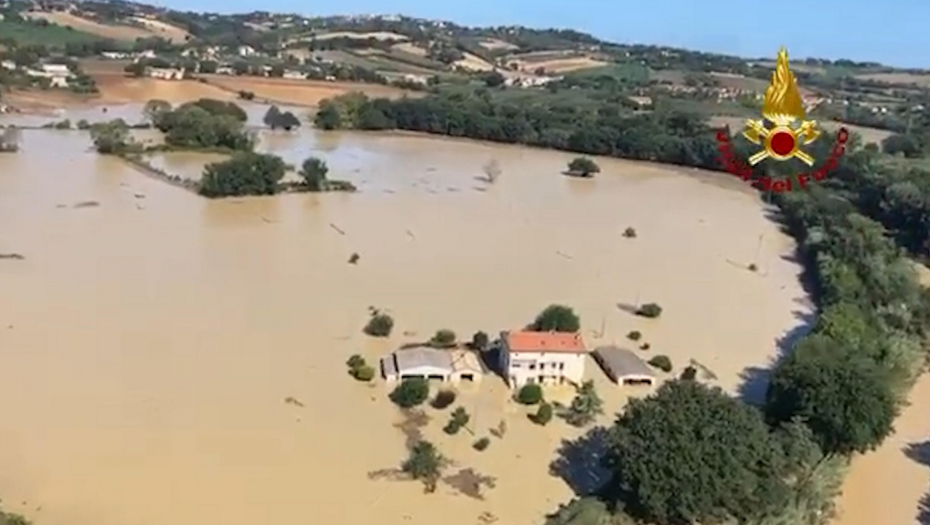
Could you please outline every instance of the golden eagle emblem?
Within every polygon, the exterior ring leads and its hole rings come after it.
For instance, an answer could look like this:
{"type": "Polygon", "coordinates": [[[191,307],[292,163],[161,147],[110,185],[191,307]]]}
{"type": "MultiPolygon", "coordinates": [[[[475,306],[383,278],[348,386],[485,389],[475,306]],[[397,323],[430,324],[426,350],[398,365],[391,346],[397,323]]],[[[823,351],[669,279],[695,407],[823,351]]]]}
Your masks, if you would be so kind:
{"type": "Polygon", "coordinates": [[[763,145],[764,149],[748,158],[750,164],[755,165],[767,157],[782,161],[792,158],[797,158],[809,166],[813,165],[815,159],[799,148],[801,144],[807,145],[815,141],[821,134],[815,121],[805,121],[805,112],[794,74],[789,69],[787,51],[783,46],[777,54],[776,68],[771,77],[770,83],[765,92],[762,113],[764,120],[748,119],[742,136],[753,143],[763,145]],[[766,120],[772,124],[772,129],[766,126],[766,120]],[[793,126],[800,120],[798,127],[793,126]]]}

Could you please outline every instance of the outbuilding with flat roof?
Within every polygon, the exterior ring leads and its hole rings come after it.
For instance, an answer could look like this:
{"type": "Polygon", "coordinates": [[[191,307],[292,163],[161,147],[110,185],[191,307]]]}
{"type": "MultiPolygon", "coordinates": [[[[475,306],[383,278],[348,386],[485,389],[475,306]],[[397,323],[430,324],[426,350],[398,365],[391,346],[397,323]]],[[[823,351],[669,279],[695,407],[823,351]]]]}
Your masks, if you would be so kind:
{"type": "Polygon", "coordinates": [[[650,366],[631,350],[614,346],[597,347],[593,352],[593,356],[611,380],[620,385],[654,385],[657,377],[650,366]]]}

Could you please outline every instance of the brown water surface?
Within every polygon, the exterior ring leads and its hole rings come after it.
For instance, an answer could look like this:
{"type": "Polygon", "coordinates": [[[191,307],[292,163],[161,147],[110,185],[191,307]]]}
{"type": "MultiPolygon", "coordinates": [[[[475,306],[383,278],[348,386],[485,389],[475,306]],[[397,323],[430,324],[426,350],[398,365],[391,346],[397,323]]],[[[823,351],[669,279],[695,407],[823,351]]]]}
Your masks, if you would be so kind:
{"type": "MultiPolygon", "coordinates": [[[[759,198],[735,180],[617,160],[599,160],[604,171],[592,181],[560,176],[569,154],[413,136],[340,133],[263,134],[261,149],[280,153],[294,165],[310,154],[322,155],[331,166],[330,177],[351,180],[361,188],[357,194],[294,194],[275,197],[210,201],[143,176],[118,160],[93,154],[84,132],[24,131],[22,152],[0,157],[0,252],[20,252],[26,259],[0,262],[0,476],[3,505],[44,525],[367,524],[473,525],[485,511],[509,525],[532,525],[572,494],[564,482],[547,472],[561,438],[579,434],[558,420],[543,428],[531,424],[496,377],[465,390],[460,399],[472,414],[471,432],[449,437],[440,431],[448,415],[427,409],[434,420],[422,431],[462,468],[472,468],[497,480],[481,499],[466,497],[443,483],[436,494],[424,495],[418,483],[368,479],[371,471],[397,466],[405,454],[404,437],[393,425],[402,419],[379,382],[367,387],[348,378],[343,361],[356,351],[372,362],[404,341],[423,339],[444,326],[467,338],[478,328],[491,333],[521,326],[553,301],[574,306],[592,345],[625,341],[626,332],[639,329],[653,348],[643,355],[669,354],[679,372],[692,357],[711,368],[724,388],[734,390],[745,367],[767,365],[780,338],[811,311],[798,282],[799,266],[789,258],[794,244],[765,217],[759,198]],[[369,305],[388,309],[398,321],[390,341],[372,341],[360,333],[369,305]],[[617,304],[652,301],[665,308],[661,320],[642,320],[623,312],[617,304]],[[470,444],[503,419],[508,433],[481,453],[470,444]],[[504,172],[493,186],[476,179],[492,157],[504,172]],[[621,236],[629,225],[639,232],[634,240],[621,236]],[[289,395],[301,400],[303,408],[282,402],[289,395]],[[361,255],[357,266],[345,262],[354,251],[361,255]],[[96,201],[98,206],[73,207],[81,201],[96,201]]],[[[607,423],[627,398],[592,365],[588,369],[608,404],[607,423]]]]}

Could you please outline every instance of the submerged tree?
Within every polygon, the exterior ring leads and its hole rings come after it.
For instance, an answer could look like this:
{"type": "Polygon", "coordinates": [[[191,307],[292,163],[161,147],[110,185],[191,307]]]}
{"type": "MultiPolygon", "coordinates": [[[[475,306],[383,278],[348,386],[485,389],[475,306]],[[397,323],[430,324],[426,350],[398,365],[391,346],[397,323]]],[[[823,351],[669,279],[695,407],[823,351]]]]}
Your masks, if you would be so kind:
{"type": "Polygon", "coordinates": [[[568,408],[561,416],[571,425],[579,427],[587,425],[593,422],[597,416],[603,413],[603,402],[597,393],[593,381],[588,380],[578,389],[576,394],[568,408]]]}
{"type": "Polygon", "coordinates": [[[775,439],[757,409],[743,404],[716,387],[712,388],[698,382],[674,380],[666,383],[648,398],[632,400],[609,432],[608,449],[605,465],[613,471],[612,489],[623,494],[628,507],[644,522],[665,525],[696,523],[749,522],[786,504],[787,492],[786,480],[795,477],[784,462],[784,447],[795,449],[799,446],[775,439]]]}
{"type": "Polygon", "coordinates": [[[534,322],[531,326],[532,330],[538,331],[577,332],[580,328],[580,322],[579,318],[571,307],[553,304],[544,309],[536,318],[534,322]]]}
{"type": "Polygon", "coordinates": [[[418,441],[411,449],[408,457],[401,465],[401,470],[409,475],[414,479],[419,480],[423,482],[427,493],[431,493],[435,491],[443,469],[447,465],[448,460],[440,454],[434,445],[427,441],[418,441]]]}
{"type": "Polygon", "coordinates": [[[238,153],[227,161],[210,164],[206,166],[200,189],[201,194],[208,197],[238,196],[251,195],[270,195],[276,193],[279,189],[279,184],[285,173],[286,166],[283,160],[275,155],[251,153],[238,153]]]}
{"type": "Polygon", "coordinates": [[[292,112],[288,111],[284,112],[280,111],[278,107],[273,105],[269,109],[264,116],[263,121],[266,125],[273,130],[280,128],[289,131],[300,127],[300,121],[292,112]]]}
{"type": "Polygon", "coordinates": [[[161,115],[172,110],[172,107],[170,103],[166,101],[158,99],[151,99],[144,105],[143,112],[144,115],[153,125],[161,115]]]}
{"type": "Polygon", "coordinates": [[[130,129],[126,122],[121,119],[117,119],[106,122],[93,124],[90,129],[90,134],[97,151],[102,154],[117,154],[125,151],[131,143],[130,129]]]}
{"type": "Polygon", "coordinates": [[[301,169],[299,173],[307,188],[313,191],[322,191],[326,188],[327,176],[329,169],[325,161],[317,157],[310,157],[303,162],[301,169]]]}

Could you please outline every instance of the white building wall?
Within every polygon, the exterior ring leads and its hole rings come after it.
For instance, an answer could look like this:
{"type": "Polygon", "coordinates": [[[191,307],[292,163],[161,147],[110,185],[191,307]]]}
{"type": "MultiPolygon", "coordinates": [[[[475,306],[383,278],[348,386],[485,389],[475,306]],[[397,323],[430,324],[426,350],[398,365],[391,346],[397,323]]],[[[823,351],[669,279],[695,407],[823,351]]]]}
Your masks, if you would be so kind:
{"type": "Polygon", "coordinates": [[[585,357],[584,353],[534,352],[510,352],[506,359],[508,380],[512,387],[518,388],[528,383],[557,384],[563,381],[580,384],[584,378],[585,357]]]}

